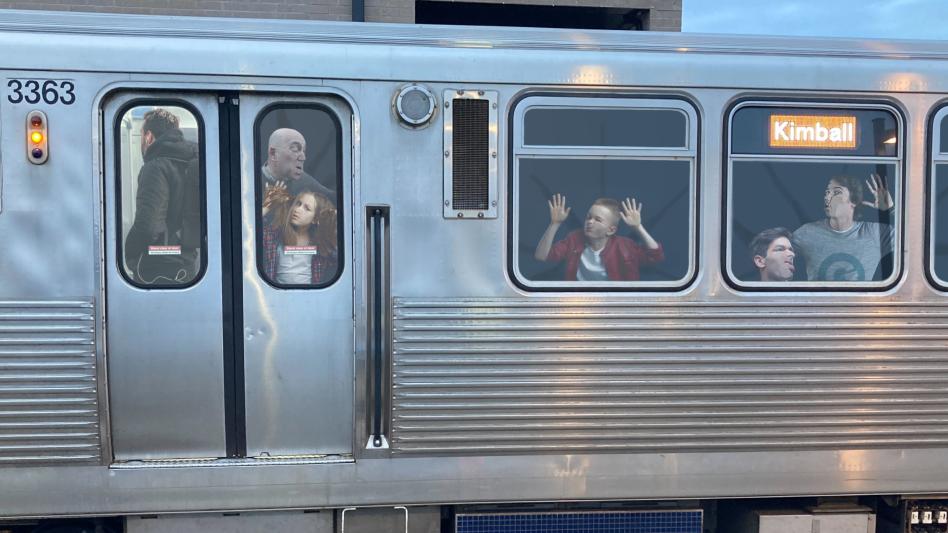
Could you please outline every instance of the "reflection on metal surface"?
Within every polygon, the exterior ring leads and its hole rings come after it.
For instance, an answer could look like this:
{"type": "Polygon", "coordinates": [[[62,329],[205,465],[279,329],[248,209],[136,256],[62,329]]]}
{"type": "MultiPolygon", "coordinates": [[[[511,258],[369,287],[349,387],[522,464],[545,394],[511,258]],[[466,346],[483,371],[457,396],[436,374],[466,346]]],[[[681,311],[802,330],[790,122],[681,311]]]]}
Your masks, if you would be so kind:
{"type": "MultiPolygon", "coordinates": [[[[275,368],[276,348],[279,344],[280,332],[277,322],[272,313],[272,306],[267,304],[266,283],[257,275],[255,218],[251,216],[242,216],[243,231],[242,240],[243,274],[244,292],[248,307],[257,310],[259,314],[257,318],[265,327],[256,329],[244,326],[244,343],[259,342],[258,336],[267,336],[259,365],[260,379],[264,383],[276,383],[277,372],[275,368]]],[[[241,169],[245,170],[241,176],[241,209],[244,214],[256,213],[254,202],[255,159],[252,150],[241,150],[241,169]]],[[[275,388],[262,387],[258,392],[263,397],[259,402],[265,412],[262,416],[267,419],[274,419],[278,416],[279,406],[275,388]]],[[[272,441],[276,427],[271,427],[263,438],[267,441],[272,441]]],[[[251,353],[247,349],[245,356],[251,353]]]]}
{"type": "Polygon", "coordinates": [[[95,356],[94,351],[94,306],[91,300],[81,301],[0,301],[0,465],[28,463],[97,463],[100,459],[100,449],[95,356]]]}
{"type": "Polygon", "coordinates": [[[583,85],[611,85],[614,81],[614,77],[612,72],[608,67],[600,65],[583,65],[575,70],[567,83],[583,85]]]}
{"type": "Polygon", "coordinates": [[[881,90],[901,92],[910,91],[926,91],[930,90],[929,78],[927,76],[909,72],[896,72],[885,76],[881,82],[881,90]]]}
{"type": "Polygon", "coordinates": [[[863,471],[867,469],[869,465],[868,455],[865,450],[843,450],[839,452],[839,470],[843,472],[863,471]]]}
{"type": "Polygon", "coordinates": [[[395,349],[393,449],[396,453],[508,453],[512,452],[757,450],[850,447],[943,445],[947,443],[948,365],[939,353],[948,337],[945,311],[923,306],[771,306],[654,305],[646,307],[591,302],[550,304],[497,299],[451,301],[398,299],[395,303],[395,349]]]}
{"type": "Polygon", "coordinates": [[[182,468],[192,468],[197,467],[206,468],[237,467],[271,465],[309,465],[354,463],[354,459],[347,455],[297,455],[293,456],[256,457],[246,458],[219,458],[164,460],[130,461],[109,465],[111,470],[122,470],[182,468]]]}

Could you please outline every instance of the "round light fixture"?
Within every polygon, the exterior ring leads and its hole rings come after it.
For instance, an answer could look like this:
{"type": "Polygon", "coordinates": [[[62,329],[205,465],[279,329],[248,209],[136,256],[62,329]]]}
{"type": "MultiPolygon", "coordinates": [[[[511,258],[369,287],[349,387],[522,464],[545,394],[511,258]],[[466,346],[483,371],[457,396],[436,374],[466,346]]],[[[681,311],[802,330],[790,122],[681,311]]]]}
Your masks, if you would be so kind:
{"type": "Polygon", "coordinates": [[[428,124],[434,116],[437,105],[436,99],[431,91],[422,85],[410,84],[401,88],[394,97],[393,110],[403,124],[412,128],[420,128],[428,124]]]}

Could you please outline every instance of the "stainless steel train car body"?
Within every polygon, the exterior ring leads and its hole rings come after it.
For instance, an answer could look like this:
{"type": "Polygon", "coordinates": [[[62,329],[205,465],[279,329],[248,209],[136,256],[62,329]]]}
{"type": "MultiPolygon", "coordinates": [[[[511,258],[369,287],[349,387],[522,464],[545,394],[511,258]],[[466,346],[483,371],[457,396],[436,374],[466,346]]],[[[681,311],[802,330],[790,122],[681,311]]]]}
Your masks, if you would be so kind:
{"type": "Polygon", "coordinates": [[[0,228],[5,250],[0,259],[0,366],[8,379],[0,387],[1,514],[8,517],[336,507],[362,505],[946,492],[948,300],[924,278],[929,118],[948,95],[948,49],[943,44],[518,30],[176,19],[10,12],[0,19],[3,79],[75,80],[76,99],[70,106],[0,102],[0,228]],[[512,124],[517,101],[540,93],[565,96],[673,97],[695,108],[697,184],[693,281],[672,292],[533,292],[517,288],[508,271],[512,124]],[[878,292],[741,292],[721,277],[724,132],[730,106],[743,98],[882,103],[897,111],[903,124],[903,260],[897,284],[878,292]],[[221,313],[220,212],[218,143],[220,94],[239,98],[239,194],[244,266],[254,265],[254,116],[266,105],[288,101],[326,104],[342,123],[346,258],[340,283],[327,291],[282,292],[260,284],[254,267],[243,270],[244,358],[247,458],[225,459],[221,313]],[[114,171],[112,125],[120,102],[139,96],[180,99],[200,110],[205,126],[209,255],[207,275],[173,304],[124,283],[114,265],[114,171]],[[443,217],[443,121],[415,130],[399,126],[391,111],[392,95],[407,82],[424,83],[438,96],[453,90],[488,91],[498,101],[497,218],[456,220],[443,217]],[[366,206],[390,206],[390,448],[368,450],[369,326],[366,206]],[[50,162],[37,167],[25,161],[22,122],[34,107],[49,115],[50,162]],[[298,322],[280,310],[308,310],[309,319],[298,322]],[[172,325],[190,329],[179,339],[172,325]]]}

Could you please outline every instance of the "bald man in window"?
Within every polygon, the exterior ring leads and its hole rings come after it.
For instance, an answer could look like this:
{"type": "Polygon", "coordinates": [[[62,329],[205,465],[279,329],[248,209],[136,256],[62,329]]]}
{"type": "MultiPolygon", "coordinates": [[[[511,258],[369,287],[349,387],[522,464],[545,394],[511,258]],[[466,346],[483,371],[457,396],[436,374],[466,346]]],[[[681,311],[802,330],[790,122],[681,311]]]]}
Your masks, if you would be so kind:
{"type": "Polygon", "coordinates": [[[285,188],[290,197],[294,197],[300,192],[305,190],[317,192],[333,200],[337,197],[335,192],[326,187],[313,177],[304,171],[304,165],[306,158],[306,141],[302,134],[295,129],[287,128],[281,128],[276,130],[270,135],[268,143],[267,160],[262,169],[265,190],[275,187],[285,188]]]}

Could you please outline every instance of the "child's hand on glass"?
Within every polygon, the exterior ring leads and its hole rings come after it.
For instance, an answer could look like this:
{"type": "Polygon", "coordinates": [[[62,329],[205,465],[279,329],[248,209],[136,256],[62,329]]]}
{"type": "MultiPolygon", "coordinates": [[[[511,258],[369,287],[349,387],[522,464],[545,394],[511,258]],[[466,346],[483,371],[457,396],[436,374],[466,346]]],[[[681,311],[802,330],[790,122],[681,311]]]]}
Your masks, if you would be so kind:
{"type": "Polygon", "coordinates": [[[634,198],[627,198],[621,202],[622,209],[620,213],[623,222],[632,228],[636,229],[641,226],[642,220],[642,203],[637,203],[634,198]]]}
{"type": "Polygon", "coordinates": [[[548,203],[550,211],[551,224],[562,224],[567,218],[571,209],[566,207],[566,195],[555,194],[548,203]]]}

